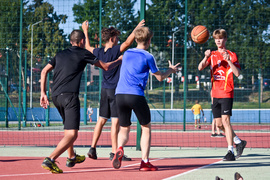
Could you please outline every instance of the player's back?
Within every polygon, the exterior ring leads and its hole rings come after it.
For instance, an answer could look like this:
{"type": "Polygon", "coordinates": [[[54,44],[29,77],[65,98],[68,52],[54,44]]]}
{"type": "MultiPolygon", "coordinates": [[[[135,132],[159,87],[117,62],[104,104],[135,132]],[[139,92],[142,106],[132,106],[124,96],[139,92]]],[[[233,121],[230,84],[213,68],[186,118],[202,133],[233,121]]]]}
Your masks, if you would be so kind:
{"type": "Polygon", "coordinates": [[[116,91],[117,94],[122,94],[120,93],[129,94],[144,95],[144,91],[148,78],[150,68],[152,72],[156,72],[157,70],[154,58],[153,57],[150,53],[145,50],[134,48],[126,51],[124,54],[122,62],[122,66],[120,72],[120,77],[116,91]]]}

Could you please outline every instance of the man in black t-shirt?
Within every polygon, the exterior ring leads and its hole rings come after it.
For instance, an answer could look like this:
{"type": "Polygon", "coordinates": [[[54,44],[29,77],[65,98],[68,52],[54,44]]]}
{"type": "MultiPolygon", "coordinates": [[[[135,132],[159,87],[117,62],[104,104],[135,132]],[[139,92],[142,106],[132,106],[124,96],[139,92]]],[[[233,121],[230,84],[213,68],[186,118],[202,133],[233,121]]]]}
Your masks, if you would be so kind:
{"type": "MultiPolygon", "coordinates": [[[[100,104],[99,113],[99,117],[96,125],[94,131],[93,139],[92,142],[91,147],[88,153],[89,158],[97,159],[96,151],[96,147],[97,143],[102,131],[103,127],[107,121],[107,120],[111,118],[111,131],[112,151],[110,154],[110,159],[111,161],[117,149],[117,141],[119,129],[119,123],[115,97],[115,91],[119,78],[120,70],[120,66],[118,66],[111,70],[102,72],[103,77],[102,84],[100,104]]],[[[105,47],[99,48],[95,48],[90,46],[90,42],[89,45],[87,40],[86,42],[86,49],[93,53],[96,57],[100,59],[104,62],[109,62],[113,61],[121,56],[122,52],[124,52],[133,42],[135,37],[134,34],[134,30],[140,27],[144,26],[145,21],[143,19],[136,27],[126,40],[126,41],[119,45],[118,44],[119,39],[120,31],[113,27],[107,28],[102,29],[102,39],[105,43],[105,47]]],[[[86,39],[88,39],[88,27],[87,29],[83,29],[86,39]]],[[[131,161],[131,159],[124,155],[122,159],[124,161],[131,161]]]]}
{"type": "MultiPolygon", "coordinates": [[[[79,30],[73,30],[70,36],[70,42],[73,46],[69,48],[57,53],[55,57],[49,61],[49,62],[44,68],[41,73],[41,88],[40,105],[46,109],[49,104],[48,98],[46,94],[46,78],[48,73],[54,69],[52,93],[52,100],[63,119],[64,129],[64,136],[55,149],[49,156],[45,158],[41,166],[45,169],[49,170],[53,173],[62,173],[63,171],[55,164],[55,160],[65,151],[67,150],[68,156],[66,164],[67,167],[73,167],[76,163],[80,163],[85,160],[85,156],[81,156],[75,153],[73,149],[73,144],[77,138],[80,122],[80,102],[78,97],[81,78],[83,71],[88,63],[92,64],[105,70],[109,70],[122,63],[120,58],[113,62],[105,63],[97,59],[92,53],[85,49],[85,36],[83,32],[79,30]]],[[[82,25],[86,27],[86,24],[82,25]]]]}

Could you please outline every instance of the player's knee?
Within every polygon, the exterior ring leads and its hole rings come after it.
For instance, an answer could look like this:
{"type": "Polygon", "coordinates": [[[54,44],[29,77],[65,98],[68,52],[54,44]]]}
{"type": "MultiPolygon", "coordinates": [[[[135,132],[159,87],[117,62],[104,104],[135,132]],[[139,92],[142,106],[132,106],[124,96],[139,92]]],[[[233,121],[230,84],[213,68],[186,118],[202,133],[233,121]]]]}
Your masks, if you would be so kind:
{"type": "Polygon", "coordinates": [[[108,119],[103,118],[99,118],[98,120],[98,124],[102,125],[103,126],[106,124],[107,120],[108,119]]]}
{"type": "Polygon", "coordinates": [[[221,124],[217,124],[217,126],[218,128],[223,130],[224,128],[225,127],[221,124]]]}

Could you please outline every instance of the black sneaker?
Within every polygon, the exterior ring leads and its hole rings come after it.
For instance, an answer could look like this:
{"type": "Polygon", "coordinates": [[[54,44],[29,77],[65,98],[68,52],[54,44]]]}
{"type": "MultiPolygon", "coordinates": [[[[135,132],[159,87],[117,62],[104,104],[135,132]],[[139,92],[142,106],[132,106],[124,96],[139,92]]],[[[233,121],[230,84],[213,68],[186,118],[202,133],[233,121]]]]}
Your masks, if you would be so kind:
{"type": "MultiPolygon", "coordinates": [[[[123,161],[131,161],[133,160],[125,155],[123,155],[122,160],[123,161]]],[[[111,152],[110,155],[109,160],[110,158],[111,162],[115,154],[111,152]]]]}
{"type": "Polygon", "coordinates": [[[243,178],[237,171],[234,176],[234,179],[237,180],[242,179],[240,178],[244,179],[243,178]]]}
{"type": "Polygon", "coordinates": [[[237,154],[236,159],[238,159],[242,154],[245,147],[247,143],[245,140],[241,140],[241,143],[240,144],[236,144],[236,150],[237,154]]]}
{"type": "Polygon", "coordinates": [[[216,137],[217,136],[216,132],[215,134],[211,134],[211,137],[216,137]]]}
{"type": "Polygon", "coordinates": [[[215,180],[223,180],[223,179],[217,176],[216,175],[215,180]]]}
{"type": "Polygon", "coordinates": [[[93,159],[97,159],[96,148],[90,148],[89,152],[87,154],[89,158],[93,159]]]}
{"type": "Polygon", "coordinates": [[[226,137],[221,133],[219,134],[217,134],[216,137],[226,137]]]}
{"type": "Polygon", "coordinates": [[[110,158],[111,162],[115,154],[111,152],[110,155],[109,160],[110,158]]]}
{"type": "Polygon", "coordinates": [[[123,161],[130,161],[133,160],[125,155],[123,155],[122,160],[123,161]]]}
{"type": "Polygon", "coordinates": [[[224,156],[223,161],[235,161],[235,157],[233,153],[231,153],[233,152],[229,150],[227,154],[224,156]]]}
{"type": "Polygon", "coordinates": [[[82,156],[75,154],[75,157],[71,159],[69,158],[67,158],[66,165],[67,167],[71,167],[75,166],[76,163],[81,163],[85,161],[85,157],[83,154],[82,156]]]}

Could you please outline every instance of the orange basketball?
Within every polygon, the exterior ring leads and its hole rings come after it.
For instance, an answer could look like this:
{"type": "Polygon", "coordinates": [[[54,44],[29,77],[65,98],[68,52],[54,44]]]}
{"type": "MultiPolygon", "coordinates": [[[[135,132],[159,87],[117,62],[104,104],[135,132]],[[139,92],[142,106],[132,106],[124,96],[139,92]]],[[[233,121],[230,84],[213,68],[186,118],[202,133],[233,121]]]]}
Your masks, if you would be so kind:
{"type": "Polygon", "coordinates": [[[194,27],[192,31],[191,32],[191,36],[192,40],[196,43],[201,44],[205,43],[208,39],[209,37],[209,33],[208,29],[205,26],[199,25],[195,27],[194,27]]]}

